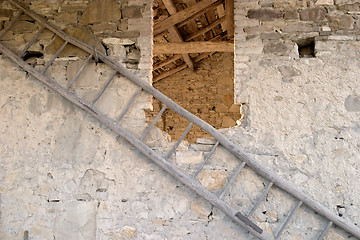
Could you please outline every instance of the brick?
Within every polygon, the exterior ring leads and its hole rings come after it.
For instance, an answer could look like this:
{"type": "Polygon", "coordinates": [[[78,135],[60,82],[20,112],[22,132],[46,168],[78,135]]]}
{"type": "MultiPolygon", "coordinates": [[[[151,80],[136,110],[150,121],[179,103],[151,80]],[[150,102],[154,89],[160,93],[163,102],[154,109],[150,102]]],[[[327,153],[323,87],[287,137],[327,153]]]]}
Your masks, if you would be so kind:
{"type": "Polygon", "coordinates": [[[247,14],[248,18],[253,19],[257,19],[263,21],[271,21],[283,17],[283,14],[279,11],[267,8],[261,8],[263,9],[249,10],[247,14]]]}
{"type": "Polygon", "coordinates": [[[315,8],[311,8],[300,11],[300,19],[304,21],[319,21],[324,19],[326,15],[326,11],[325,8],[321,7],[317,7],[315,8]]]}

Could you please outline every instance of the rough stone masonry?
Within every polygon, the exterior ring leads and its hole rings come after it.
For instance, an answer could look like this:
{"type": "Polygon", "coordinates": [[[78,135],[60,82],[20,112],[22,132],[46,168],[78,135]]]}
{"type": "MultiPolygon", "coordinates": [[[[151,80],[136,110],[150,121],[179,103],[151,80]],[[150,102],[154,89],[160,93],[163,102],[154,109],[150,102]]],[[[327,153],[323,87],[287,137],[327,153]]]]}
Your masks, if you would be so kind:
{"type": "MultiPolygon", "coordinates": [[[[31,239],[235,239],[254,239],[222,214],[162,171],[129,145],[100,124],[28,75],[4,56],[0,56],[0,234],[0,239],[24,239],[25,231],[31,239]]],[[[243,104],[242,126],[221,130],[256,159],[302,189],[334,212],[357,223],[360,219],[359,210],[359,125],[359,88],[356,83],[359,75],[358,3],[354,1],[235,1],[236,38],[235,73],[236,101],[243,104]],[[309,47],[300,59],[299,46],[309,47]],[[310,48],[314,41],[314,53],[310,48]]],[[[146,81],[150,82],[151,60],[151,1],[80,0],[76,1],[23,1],[30,8],[68,33],[92,44],[134,71],[146,81]]],[[[251,219],[271,235],[291,207],[294,201],[274,188],[251,219]]],[[[210,191],[217,192],[226,182],[230,173],[239,163],[220,147],[207,167],[198,176],[199,182],[210,191]]],[[[246,213],[266,182],[248,169],[244,169],[225,200],[246,213]]],[[[136,88],[124,78],[119,76],[96,106],[110,116],[116,116],[136,88]]],[[[60,84],[66,85],[86,58],[84,53],[68,47],[47,72],[60,84]]],[[[101,63],[92,62],[76,84],[76,94],[91,100],[111,72],[101,63]]],[[[296,218],[284,234],[284,239],[312,239],[310,232],[322,230],[324,220],[305,209],[300,209],[300,216],[296,218]]],[[[213,142],[202,139],[196,144],[182,144],[172,159],[182,170],[189,171],[204,159],[204,152],[209,151],[213,142]]],[[[40,69],[62,43],[49,32],[44,32],[27,57],[27,62],[40,69]],[[37,61],[35,56],[44,56],[37,61]]],[[[15,29],[7,34],[4,43],[12,49],[21,49],[40,27],[30,19],[23,17],[15,29]]],[[[147,125],[143,110],[150,107],[149,97],[144,94],[140,96],[123,125],[138,136],[147,125]]],[[[165,152],[172,146],[167,135],[155,129],[147,141],[155,150],[165,152]]],[[[17,12],[3,0],[0,12],[0,31],[17,12]]],[[[332,230],[326,239],[349,239],[345,233],[332,230]]]]}

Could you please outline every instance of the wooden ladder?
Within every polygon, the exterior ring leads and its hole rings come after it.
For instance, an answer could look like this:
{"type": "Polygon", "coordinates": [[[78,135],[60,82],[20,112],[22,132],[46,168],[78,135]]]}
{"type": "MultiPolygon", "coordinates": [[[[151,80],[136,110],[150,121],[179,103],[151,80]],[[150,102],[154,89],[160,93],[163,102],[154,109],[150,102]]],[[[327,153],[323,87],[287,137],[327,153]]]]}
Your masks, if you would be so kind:
{"type": "Polygon", "coordinates": [[[237,146],[210,125],[192,114],[178,105],[173,101],[106,55],[93,47],[66,34],[15,0],[6,0],[19,10],[18,14],[0,35],[0,50],[4,56],[5,55],[48,87],[91,115],[114,132],[126,140],[164,170],[208,201],[212,205],[219,209],[233,220],[259,239],[267,240],[279,238],[296,214],[300,206],[313,210],[313,212],[322,216],[326,223],[320,231],[314,232],[314,239],[322,240],[328,233],[330,229],[335,226],[360,239],[360,230],[351,222],[340,217],[307,195],[297,188],[268,170],[263,166],[252,159],[237,146]],[[212,136],[216,142],[199,167],[191,176],[183,172],[173,164],[169,160],[194,124],[212,136]],[[189,125],[180,138],[168,153],[163,156],[151,149],[144,141],[167,107],[189,121],[189,125]],[[286,217],[280,222],[272,236],[257,225],[250,218],[271,189],[276,187],[290,195],[296,200],[292,209],[286,217]],[[267,184],[249,212],[243,213],[228,204],[223,199],[245,166],[255,171],[257,175],[267,180],[267,184]],[[219,194],[212,193],[200,184],[196,177],[210,160],[215,151],[219,147],[226,149],[238,160],[238,165],[219,194]],[[162,102],[164,106],[152,122],[143,133],[139,139],[119,124],[134,102],[136,98],[143,90],[162,102]],[[113,120],[95,108],[94,104],[100,99],[116,75],[123,75],[139,87],[123,109],[119,116],[113,120]],[[93,100],[88,102],[80,98],[70,91],[92,59],[100,60],[113,69],[113,73],[93,100]],[[75,75],[65,88],[45,73],[68,44],[81,49],[89,54],[85,63],[75,75]],[[52,58],[41,70],[36,69],[21,59],[35,42],[44,29],[49,30],[65,41],[52,58]],[[13,53],[1,40],[4,36],[14,25],[23,13],[33,19],[43,27],[19,54],[13,53]]]}

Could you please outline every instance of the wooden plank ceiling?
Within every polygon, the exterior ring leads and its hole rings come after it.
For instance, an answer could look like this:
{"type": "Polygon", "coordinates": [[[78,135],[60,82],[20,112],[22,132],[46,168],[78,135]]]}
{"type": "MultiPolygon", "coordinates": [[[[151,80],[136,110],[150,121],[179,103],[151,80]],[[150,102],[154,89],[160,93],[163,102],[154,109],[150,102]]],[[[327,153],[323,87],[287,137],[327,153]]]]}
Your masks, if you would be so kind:
{"type": "Polygon", "coordinates": [[[234,0],[154,0],[153,8],[154,10],[154,25],[153,74],[153,83],[167,77],[186,68],[194,69],[194,64],[216,52],[234,52],[233,42],[234,30],[234,0]]]}

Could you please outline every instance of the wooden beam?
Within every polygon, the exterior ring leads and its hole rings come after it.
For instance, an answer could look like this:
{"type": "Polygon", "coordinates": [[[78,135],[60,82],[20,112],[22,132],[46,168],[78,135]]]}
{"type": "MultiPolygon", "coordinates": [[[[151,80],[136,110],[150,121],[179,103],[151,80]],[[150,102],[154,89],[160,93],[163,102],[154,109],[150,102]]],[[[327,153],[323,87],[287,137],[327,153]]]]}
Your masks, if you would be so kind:
{"type": "Polygon", "coordinates": [[[167,71],[153,78],[153,83],[154,83],[169,76],[186,68],[187,68],[187,65],[185,64],[183,64],[169,71],[167,71]]]}
{"type": "Polygon", "coordinates": [[[209,6],[213,3],[217,1],[218,0],[202,0],[202,1],[184,10],[180,11],[169,17],[163,21],[154,25],[154,30],[153,34],[156,35],[162,32],[168,28],[170,26],[176,25],[177,23],[182,21],[190,17],[205,8],[209,6]]]}
{"type": "Polygon", "coordinates": [[[153,66],[153,70],[156,70],[165,66],[173,62],[174,62],[182,57],[182,55],[175,55],[162,62],[160,62],[156,64],[153,66]]]}
{"type": "Polygon", "coordinates": [[[210,10],[212,10],[216,8],[223,3],[221,2],[223,1],[219,1],[215,3],[206,8],[203,9],[192,16],[176,24],[177,27],[179,28],[194,20],[201,15],[210,10]]]}
{"type": "MultiPolygon", "coordinates": [[[[176,28],[175,26],[170,26],[168,29],[168,30],[170,36],[174,41],[175,42],[182,42],[184,41],[180,34],[176,28]]],[[[170,15],[176,14],[177,10],[172,0],[162,0],[170,15]]],[[[183,59],[191,70],[194,70],[194,65],[189,55],[187,54],[182,54],[183,59]]]]}
{"type": "MultiPolygon", "coordinates": [[[[180,34],[177,29],[173,26],[169,28],[168,29],[170,36],[170,37],[174,39],[174,42],[183,42],[183,40],[180,34]]],[[[183,53],[182,56],[184,60],[191,70],[194,70],[194,66],[192,61],[190,57],[187,53],[183,53]]]]}
{"type": "Polygon", "coordinates": [[[234,52],[234,44],[231,42],[223,41],[219,42],[199,41],[198,42],[194,42],[172,43],[156,43],[154,44],[153,53],[156,54],[177,54],[192,53],[215,52],[234,52]]]}
{"type": "Polygon", "coordinates": [[[227,32],[229,37],[235,36],[234,35],[234,0],[225,0],[225,10],[226,14],[227,32]]]}
{"type": "Polygon", "coordinates": [[[191,34],[185,38],[185,41],[188,41],[205,33],[209,31],[216,26],[220,24],[226,20],[226,17],[223,17],[216,20],[216,21],[205,27],[191,34]]]}
{"type": "Polygon", "coordinates": [[[168,11],[170,15],[172,15],[176,13],[177,11],[176,7],[172,0],[162,0],[163,4],[164,2],[165,7],[168,11]]]}

